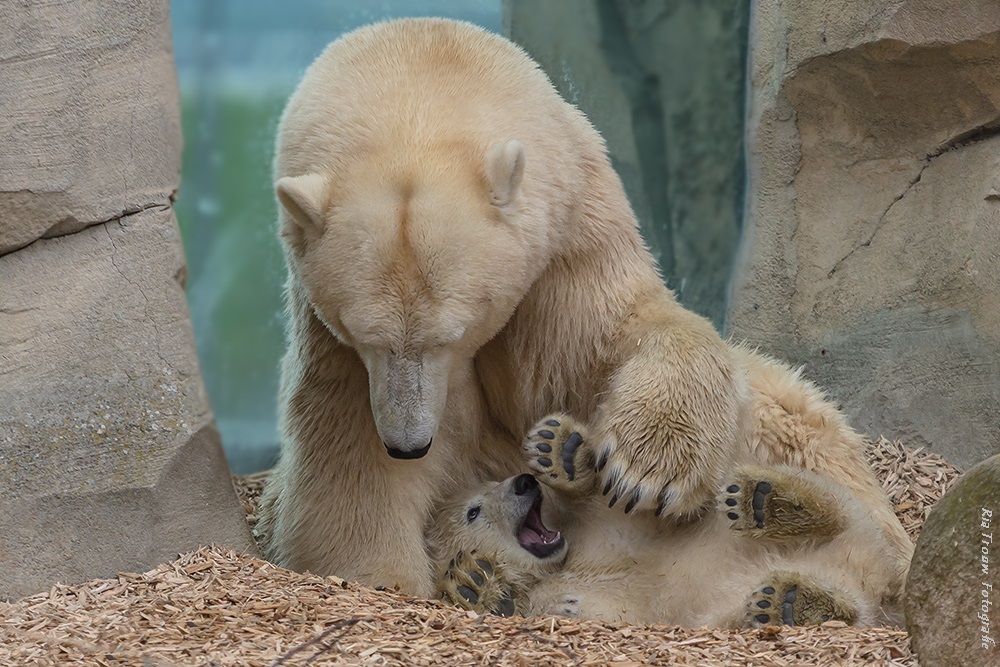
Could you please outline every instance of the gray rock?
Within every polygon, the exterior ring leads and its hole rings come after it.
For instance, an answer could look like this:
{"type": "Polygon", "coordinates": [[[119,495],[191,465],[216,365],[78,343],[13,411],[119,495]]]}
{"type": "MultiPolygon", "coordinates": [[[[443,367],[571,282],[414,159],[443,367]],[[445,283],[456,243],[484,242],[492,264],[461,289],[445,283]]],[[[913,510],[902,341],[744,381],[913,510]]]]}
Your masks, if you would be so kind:
{"type": "Polygon", "coordinates": [[[151,206],[167,205],[179,181],[181,132],[177,88],[170,41],[169,2],[150,0],[92,0],[74,3],[0,2],[0,79],[3,83],[0,105],[0,208],[0,255],[28,244],[41,237],[65,234],[151,206]]]}
{"type": "Polygon", "coordinates": [[[935,505],[923,528],[916,547],[906,587],[905,610],[911,645],[922,667],[994,667],[1000,664],[1000,507],[1000,456],[995,456],[972,469],[935,505]]]}
{"type": "Polygon", "coordinates": [[[118,571],[142,571],[183,551],[212,543],[244,550],[253,548],[245,517],[233,491],[199,373],[182,285],[183,258],[175,221],[169,208],[152,209],[57,239],[41,240],[0,258],[0,464],[0,597],[14,597],[45,589],[56,581],[71,582],[114,575],[118,571]]]}
{"type": "Polygon", "coordinates": [[[806,375],[829,390],[857,428],[933,449],[964,468],[1000,451],[1000,284],[1000,67],[1000,5],[993,0],[879,0],[831,14],[827,4],[763,0],[754,4],[748,139],[750,187],[747,225],[729,313],[729,333],[793,363],[806,365],[806,375]]]}

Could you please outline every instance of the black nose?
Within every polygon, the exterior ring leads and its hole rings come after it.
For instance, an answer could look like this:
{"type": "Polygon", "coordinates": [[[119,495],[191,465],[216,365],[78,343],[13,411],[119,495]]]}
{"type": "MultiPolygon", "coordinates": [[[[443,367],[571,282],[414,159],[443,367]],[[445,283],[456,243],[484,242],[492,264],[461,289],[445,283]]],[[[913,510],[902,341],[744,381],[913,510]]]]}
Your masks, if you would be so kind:
{"type": "Polygon", "coordinates": [[[424,447],[414,450],[403,450],[391,448],[387,445],[385,445],[388,454],[393,458],[406,460],[423,458],[427,453],[432,443],[432,438],[424,447]]]}
{"type": "Polygon", "coordinates": [[[528,474],[521,474],[514,481],[514,491],[516,495],[520,496],[538,489],[538,483],[532,475],[528,474]]]}

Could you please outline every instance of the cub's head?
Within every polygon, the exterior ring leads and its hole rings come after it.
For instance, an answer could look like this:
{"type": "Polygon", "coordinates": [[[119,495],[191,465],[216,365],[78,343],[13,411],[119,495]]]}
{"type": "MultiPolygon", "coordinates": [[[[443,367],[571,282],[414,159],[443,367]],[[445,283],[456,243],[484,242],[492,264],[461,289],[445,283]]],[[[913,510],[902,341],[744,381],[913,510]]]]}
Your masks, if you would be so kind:
{"type": "Polygon", "coordinates": [[[543,497],[539,484],[531,475],[523,474],[503,481],[486,483],[446,504],[434,519],[428,536],[435,561],[442,565],[460,551],[476,550],[495,558],[504,565],[507,576],[528,580],[540,578],[559,569],[567,556],[567,543],[561,534],[545,526],[542,519],[543,497]]]}
{"type": "Polygon", "coordinates": [[[507,141],[481,151],[453,141],[416,148],[404,141],[398,152],[366,154],[340,168],[280,178],[275,186],[282,209],[281,225],[290,267],[318,318],[337,339],[356,350],[368,371],[372,412],[379,434],[391,456],[408,460],[426,454],[444,411],[449,377],[457,362],[471,359],[476,351],[500,331],[547,264],[547,236],[542,213],[526,210],[521,191],[526,156],[520,141],[507,141]]]}

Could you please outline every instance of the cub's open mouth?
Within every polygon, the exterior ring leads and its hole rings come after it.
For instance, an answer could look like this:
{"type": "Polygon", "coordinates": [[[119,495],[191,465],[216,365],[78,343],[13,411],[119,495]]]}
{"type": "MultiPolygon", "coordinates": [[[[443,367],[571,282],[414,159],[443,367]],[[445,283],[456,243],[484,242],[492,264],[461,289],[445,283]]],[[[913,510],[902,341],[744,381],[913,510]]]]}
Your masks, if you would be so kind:
{"type": "Polygon", "coordinates": [[[545,558],[555,553],[564,545],[564,540],[560,532],[550,530],[544,526],[541,517],[542,494],[539,492],[524,518],[517,532],[518,542],[523,548],[539,558],[545,558]]]}

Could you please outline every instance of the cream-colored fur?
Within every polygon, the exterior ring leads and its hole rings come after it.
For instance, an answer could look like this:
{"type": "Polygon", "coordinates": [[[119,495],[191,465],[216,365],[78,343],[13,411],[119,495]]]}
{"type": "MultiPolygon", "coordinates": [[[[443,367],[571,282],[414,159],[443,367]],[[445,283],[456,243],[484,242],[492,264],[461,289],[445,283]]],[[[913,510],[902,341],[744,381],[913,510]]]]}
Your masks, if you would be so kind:
{"type": "MultiPolygon", "coordinates": [[[[849,442],[815,440],[815,451],[771,452],[800,442],[752,434],[751,395],[740,351],[726,345],[707,321],[679,306],[659,278],[600,137],[580,112],[561,100],[544,74],[517,46],[469,25],[445,20],[401,20],[360,29],[333,43],[308,70],[280,120],[275,168],[281,231],[288,267],[289,346],[283,362],[280,405],[283,452],[263,499],[260,524],[267,557],[282,565],[431,595],[435,580],[422,536],[436,504],[478,480],[503,478],[520,468],[520,436],[541,415],[553,409],[594,417],[594,444],[604,463],[603,481],[641,510],[662,507],[665,520],[694,515],[709,500],[743,443],[753,440],[762,456],[799,457],[867,489],[871,476],[849,442]]],[[[779,410],[768,404],[755,409],[776,411],[776,429],[787,429],[779,410]]],[[[793,382],[776,370],[773,382],[793,382]]]]}
{"type": "Polygon", "coordinates": [[[648,512],[636,511],[628,515],[610,508],[588,467],[594,457],[586,451],[587,427],[564,415],[551,415],[533,428],[524,445],[530,469],[545,487],[542,514],[548,527],[560,529],[567,545],[541,559],[518,544],[518,535],[533,496],[525,492],[524,479],[482,483],[444,505],[430,528],[429,538],[443,575],[438,585],[444,599],[481,612],[505,612],[497,608],[500,597],[510,600],[506,613],[561,615],[608,621],[675,624],[684,626],[745,627],[785,623],[801,625],[839,619],[857,625],[900,621],[899,595],[901,584],[894,551],[862,499],[850,489],[816,473],[788,465],[735,465],[723,484],[717,506],[698,519],[681,524],[663,522],[648,512]],[[743,521],[760,481],[767,485],[766,524],[743,521]],[[575,476],[566,477],[561,463],[568,435],[582,432],[584,442],[566,456],[576,462],[575,476]],[[794,590],[793,602],[785,606],[787,591],[794,590]],[[442,563],[455,556],[447,568],[442,563]]]}

